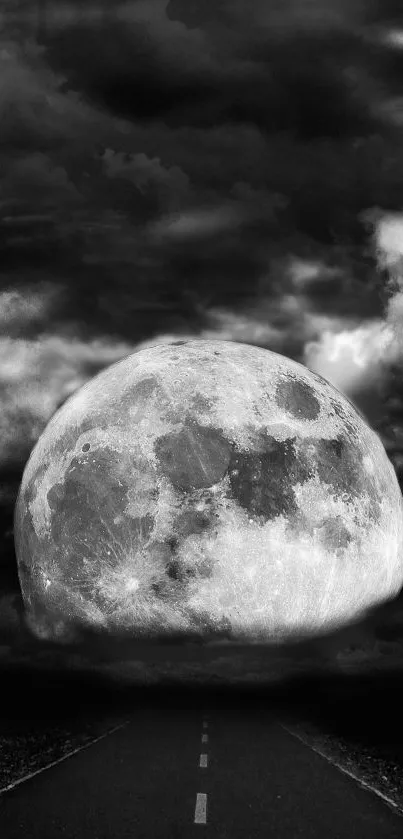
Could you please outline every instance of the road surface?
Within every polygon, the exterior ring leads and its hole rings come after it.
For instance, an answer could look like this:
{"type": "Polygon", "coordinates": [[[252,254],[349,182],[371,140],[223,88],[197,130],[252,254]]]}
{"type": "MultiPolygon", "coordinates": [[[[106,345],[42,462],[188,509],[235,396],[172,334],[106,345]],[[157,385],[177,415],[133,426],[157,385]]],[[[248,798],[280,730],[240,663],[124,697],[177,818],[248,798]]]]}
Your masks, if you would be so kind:
{"type": "Polygon", "coordinates": [[[399,839],[403,836],[403,819],[371,792],[364,789],[287,731],[270,711],[192,710],[146,710],[142,709],[124,726],[0,795],[0,831],[2,839],[58,839],[161,839],[292,839],[399,839]]]}

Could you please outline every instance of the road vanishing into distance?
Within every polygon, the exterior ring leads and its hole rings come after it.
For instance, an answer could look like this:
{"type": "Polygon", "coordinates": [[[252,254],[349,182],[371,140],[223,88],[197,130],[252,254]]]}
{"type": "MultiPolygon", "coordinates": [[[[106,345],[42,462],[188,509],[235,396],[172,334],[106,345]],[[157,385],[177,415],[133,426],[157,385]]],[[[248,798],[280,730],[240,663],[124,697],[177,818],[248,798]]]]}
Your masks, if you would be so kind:
{"type": "Polygon", "coordinates": [[[2,838],[63,839],[178,839],[288,839],[399,839],[403,836],[403,819],[374,794],[343,773],[287,730],[271,711],[207,710],[139,709],[131,719],[95,741],[0,794],[0,833],[2,838]]]}

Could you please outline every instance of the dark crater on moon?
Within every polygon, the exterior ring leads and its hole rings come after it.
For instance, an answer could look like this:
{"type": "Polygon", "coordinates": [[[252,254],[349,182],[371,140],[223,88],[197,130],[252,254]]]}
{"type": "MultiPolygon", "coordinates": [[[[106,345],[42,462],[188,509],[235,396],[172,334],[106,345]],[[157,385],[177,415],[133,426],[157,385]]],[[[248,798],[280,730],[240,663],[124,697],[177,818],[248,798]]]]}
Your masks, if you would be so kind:
{"type": "Polygon", "coordinates": [[[153,445],[161,473],[168,478],[175,488],[187,491],[211,486],[221,481],[227,471],[230,460],[231,444],[219,429],[213,429],[202,426],[192,419],[186,418],[183,428],[176,432],[169,433],[158,438],[153,445]]]}
{"type": "Polygon", "coordinates": [[[291,518],[295,516],[298,508],[294,492],[294,484],[305,481],[315,473],[307,458],[298,457],[294,445],[295,437],[280,441],[267,434],[262,448],[263,435],[259,434],[259,451],[237,449],[232,453],[229,468],[231,495],[250,517],[267,521],[272,520],[280,515],[291,518]]]}
{"type": "MultiPolygon", "coordinates": [[[[256,443],[251,451],[233,447],[229,466],[230,494],[252,519],[264,523],[282,515],[294,523],[301,520],[294,491],[295,484],[302,484],[316,475],[323,484],[329,487],[329,493],[346,502],[359,499],[369,499],[369,518],[379,522],[381,500],[374,482],[363,467],[361,452],[355,444],[342,436],[333,439],[299,438],[295,437],[280,441],[269,435],[267,431],[256,432],[256,443]]],[[[323,524],[323,538],[330,548],[334,545],[341,546],[350,540],[350,535],[340,520],[331,519],[333,525],[323,524]]],[[[308,527],[305,521],[302,526],[308,527]]]]}
{"type": "Polygon", "coordinates": [[[166,579],[160,579],[152,585],[154,593],[159,597],[165,600],[180,597],[180,602],[184,602],[186,598],[186,591],[190,582],[200,578],[204,579],[212,577],[214,573],[215,562],[201,553],[193,559],[191,564],[180,556],[180,549],[188,536],[205,534],[212,537],[217,534],[217,521],[220,514],[215,510],[214,499],[207,496],[202,501],[207,507],[199,511],[195,505],[200,503],[200,496],[188,495],[183,491],[183,509],[179,512],[172,524],[172,534],[161,543],[157,543],[152,549],[152,555],[156,551],[165,564],[166,579]]]}
{"type": "Polygon", "coordinates": [[[330,486],[336,496],[342,496],[344,500],[361,498],[367,495],[370,501],[370,517],[379,520],[381,499],[370,475],[366,472],[362,463],[362,455],[357,446],[348,439],[340,437],[328,440],[322,439],[315,441],[315,467],[320,480],[330,486]]]}
{"type": "Polygon", "coordinates": [[[63,561],[60,568],[66,587],[81,588],[83,596],[97,600],[96,590],[88,591],[88,582],[94,578],[94,572],[106,563],[111,567],[118,567],[125,552],[134,549],[151,535],[154,525],[154,518],[149,514],[135,518],[125,516],[123,522],[120,517],[126,505],[129,486],[122,478],[121,457],[114,451],[106,448],[74,457],[65,473],[64,480],[54,485],[47,493],[47,500],[52,513],[50,529],[49,556],[54,551],[63,551],[63,561]]]}
{"type": "Polygon", "coordinates": [[[182,604],[186,602],[187,591],[190,583],[198,578],[202,579],[211,578],[214,572],[214,560],[201,555],[192,560],[192,564],[179,556],[175,556],[175,551],[180,548],[181,540],[177,541],[175,548],[172,552],[169,546],[170,538],[162,543],[156,543],[152,546],[151,553],[155,560],[156,555],[163,560],[165,571],[163,576],[158,576],[151,585],[152,592],[160,599],[166,602],[182,604]]]}
{"type": "Polygon", "coordinates": [[[345,549],[353,538],[339,515],[334,517],[330,517],[323,522],[319,528],[319,535],[321,543],[329,550],[338,553],[341,549],[345,549]]]}
{"type": "Polygon", "coordinates": [[[320,413],[320,403],[312,388],[308,383],[291,378],[287,378],[279,382],[276,387],[275,400],[278,406],[299,419],[308,420],[316,420],[320,413]]]}

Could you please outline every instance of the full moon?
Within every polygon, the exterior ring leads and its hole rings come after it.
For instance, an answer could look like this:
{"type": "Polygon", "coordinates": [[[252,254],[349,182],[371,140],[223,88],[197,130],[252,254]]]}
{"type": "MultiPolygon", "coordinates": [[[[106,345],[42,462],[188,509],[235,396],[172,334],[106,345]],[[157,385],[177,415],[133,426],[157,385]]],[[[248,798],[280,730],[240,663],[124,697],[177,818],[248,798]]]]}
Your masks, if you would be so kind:
{"type": "Polygon", "coordinates": [[[51,419],[27,461],[15,508],[15,538],[19,577],[29,625],[39,638],[62,640],[87,629],[141,639],[228,640],[236,643],[263,642],[334,630],[362,616],[367,609],[395,596],[403,584],[403,502],[396,474],[378,435],[345,396],[307,367],[277,353],[232,341],[194,339],[151,346],[140,350],[102,371],[72,396],[51,419]]]}

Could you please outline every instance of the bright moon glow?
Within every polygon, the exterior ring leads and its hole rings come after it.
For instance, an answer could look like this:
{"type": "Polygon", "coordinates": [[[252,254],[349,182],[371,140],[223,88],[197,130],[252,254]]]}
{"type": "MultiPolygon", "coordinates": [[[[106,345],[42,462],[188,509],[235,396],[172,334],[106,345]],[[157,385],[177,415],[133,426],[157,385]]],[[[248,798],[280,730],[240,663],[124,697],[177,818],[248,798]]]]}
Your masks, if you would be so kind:
{"type": "Polygon", "coordinates": [[[403,582],[402,551],[403,536],[402,499],[396,475],[379,438],[340,391],[306,367],[276,353],[231,341],[193,339],[149,346],[108,367],[73,395],[50,421],[26,464],[15,511],[15,539],[21,587],[31,628],[40,638],[68,638],[89,627],[116,635],[129,633],[139,639],[177,638],[245,642],[272,640],[334,629],[362,616],[368,608],[396,595],[403,582]]]}

